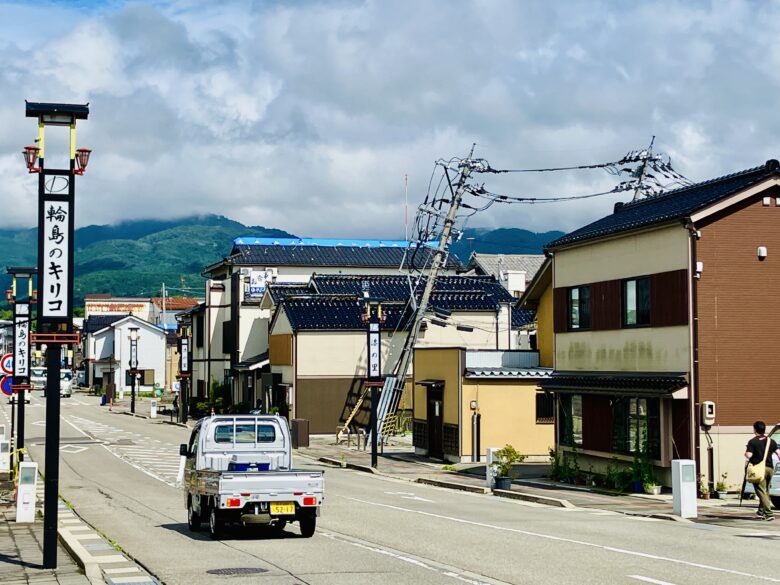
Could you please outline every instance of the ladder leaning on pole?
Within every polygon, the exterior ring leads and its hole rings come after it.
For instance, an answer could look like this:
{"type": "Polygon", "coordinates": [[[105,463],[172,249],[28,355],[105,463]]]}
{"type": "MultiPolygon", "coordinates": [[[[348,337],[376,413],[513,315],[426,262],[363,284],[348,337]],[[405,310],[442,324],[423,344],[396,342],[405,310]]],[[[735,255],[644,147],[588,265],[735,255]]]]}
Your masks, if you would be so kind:
{"type": "Polygon", "coordinates": [[[364,385],[362,392],[355,405],[345,421],[344,425],[339,427],[337,434],[337,443],[344,439],[344,435],[349,435],[349,427],[355,417],[360,410],[370,390],[370,386],[364,385]]]}

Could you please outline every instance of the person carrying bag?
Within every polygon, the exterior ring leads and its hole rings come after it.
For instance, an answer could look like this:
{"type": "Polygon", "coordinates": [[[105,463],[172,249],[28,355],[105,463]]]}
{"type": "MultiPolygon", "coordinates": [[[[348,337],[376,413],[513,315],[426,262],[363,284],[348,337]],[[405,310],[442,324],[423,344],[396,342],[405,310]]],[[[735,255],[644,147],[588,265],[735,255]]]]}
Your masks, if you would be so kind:
{"type": "Polygon", "coordinates": [[[769,495],[769,488],[773,474],[773,466],[770,453],[776,453],[780,459],[780,449],[775,441],[765,436],[766,424],[762,421],[756,421],[753,426],[755,436],[747,443],[745,456],[748,461],[746,472],[746,480],[755,485],[755,491],[759,502],[757,515],[767,521],[774,521],[771,501],[769,495]]]}

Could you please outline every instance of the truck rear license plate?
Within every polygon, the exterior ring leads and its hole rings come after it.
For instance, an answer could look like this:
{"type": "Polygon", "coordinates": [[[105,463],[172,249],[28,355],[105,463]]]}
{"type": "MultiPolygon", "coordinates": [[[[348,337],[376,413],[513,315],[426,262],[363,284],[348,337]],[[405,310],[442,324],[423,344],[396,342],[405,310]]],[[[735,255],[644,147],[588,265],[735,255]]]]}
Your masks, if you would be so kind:
{"type": "Polygon", "coordinates": [[[295,507],[294,502],[271,502],[270,507],[270,513],[273,514],[290,515],[295,514],[295,507]]]}

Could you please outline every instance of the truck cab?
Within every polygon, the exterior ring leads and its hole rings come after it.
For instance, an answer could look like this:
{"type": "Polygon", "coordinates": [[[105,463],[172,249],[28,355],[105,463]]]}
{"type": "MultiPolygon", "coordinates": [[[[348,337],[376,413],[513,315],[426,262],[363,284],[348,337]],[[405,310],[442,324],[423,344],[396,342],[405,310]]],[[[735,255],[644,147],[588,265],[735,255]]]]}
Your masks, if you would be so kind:
{"type": "Polygon", "coordinates": [[[323,498],[324,482],[321,471],[293,470],[292,465],[292,448],[289,428],[284,417],[268,415],[220,415],[201,419],[194,428],[187,444],[180,445],[180,454],[185,457],[183,486],[190,530],[198,530],[202,521],[207,519],[212,537],[219,538],[227,524],[264,525],[283,530],[288,522],[298,522],[302,535],[306,537],[313,535],[323,498]]]}

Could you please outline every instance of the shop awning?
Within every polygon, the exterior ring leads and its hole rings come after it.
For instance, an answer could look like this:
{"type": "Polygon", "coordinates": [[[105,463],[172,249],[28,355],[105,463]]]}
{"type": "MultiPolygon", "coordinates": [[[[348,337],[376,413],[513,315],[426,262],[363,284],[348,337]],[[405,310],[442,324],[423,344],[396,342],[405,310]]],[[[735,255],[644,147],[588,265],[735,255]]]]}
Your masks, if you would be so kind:
{"type": "Polygon", "coordinates": [[[436,386],[444,386],[445,382],[444,380],[430,379],[421,380],[416,382],[417,386],[418,385],[429,387],[436,386]]]}
{"type": "Polygon", "coordinates": [[[555,371],[550,378],[540,380],[539,384],[542,389],[549,392],[572,394],[594,394],[630,396],[670,397],[676,399],[683,399],[688,397],[688,378],[686,373],[634,372],[587,372],[555,371]]]}
{"type": "Polygon", "coordinates": [[[263,367],[269,364],[268,352],[264,352],[260,354],[238,363],[234,369],[237,371],[252,371],[263,367]]]}

